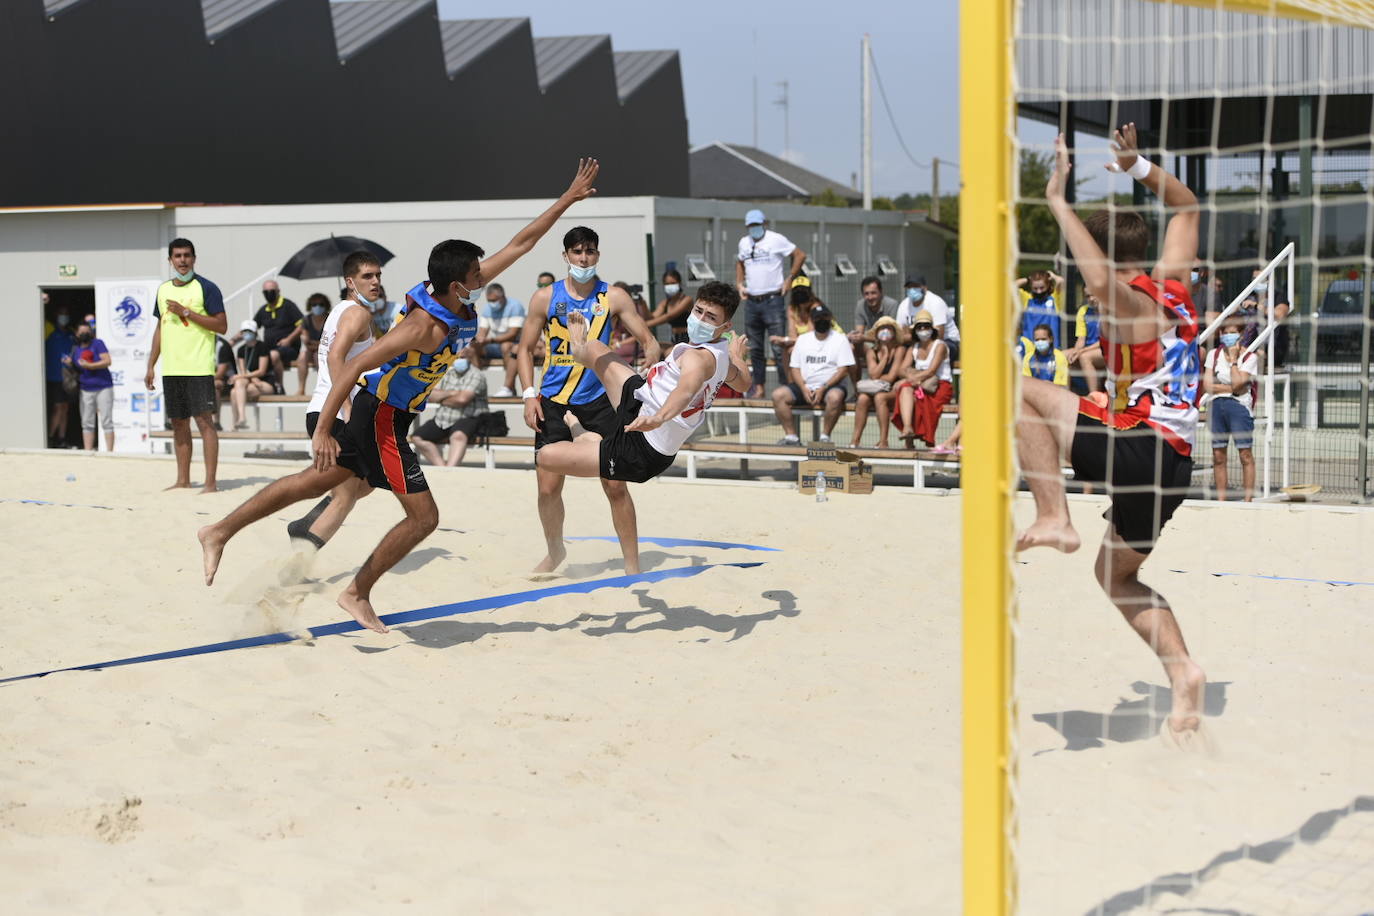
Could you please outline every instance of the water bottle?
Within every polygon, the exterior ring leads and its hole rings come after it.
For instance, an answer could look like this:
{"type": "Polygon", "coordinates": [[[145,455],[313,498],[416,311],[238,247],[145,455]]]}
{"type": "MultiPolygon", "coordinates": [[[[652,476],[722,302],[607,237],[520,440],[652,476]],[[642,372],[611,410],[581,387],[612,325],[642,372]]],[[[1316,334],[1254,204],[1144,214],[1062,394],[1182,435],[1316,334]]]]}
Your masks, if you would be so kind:
{"type": "Polygon", "coordinates": [[[816,500],[818,503],[828,501],[826,476],[824,472],[818,472],[816,476],[815,489],[816,500]]]}

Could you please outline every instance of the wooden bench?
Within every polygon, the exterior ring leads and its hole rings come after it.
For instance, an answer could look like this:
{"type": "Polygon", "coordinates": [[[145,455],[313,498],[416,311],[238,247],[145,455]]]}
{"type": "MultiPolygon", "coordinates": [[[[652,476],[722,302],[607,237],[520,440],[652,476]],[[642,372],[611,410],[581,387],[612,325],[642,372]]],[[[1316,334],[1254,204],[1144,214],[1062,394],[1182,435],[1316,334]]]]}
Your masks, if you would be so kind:
{"type": "MultiPolygon", "coordinates": [[[[239,440],[253,440],[276,441],[280,440],[301,441],[308,441],[309,437],[303,429],[296,431],[263,432],[250,430],[223,430],[218,433],[218,437],[222,439],[239,440]]],[[[153,430],[150,435],[154,439],[173,439],[173,430],[153,430]]],[[[191,431],[193,438],[200,438],[200,431],[196,425],[192,424],[191,431]]]]}

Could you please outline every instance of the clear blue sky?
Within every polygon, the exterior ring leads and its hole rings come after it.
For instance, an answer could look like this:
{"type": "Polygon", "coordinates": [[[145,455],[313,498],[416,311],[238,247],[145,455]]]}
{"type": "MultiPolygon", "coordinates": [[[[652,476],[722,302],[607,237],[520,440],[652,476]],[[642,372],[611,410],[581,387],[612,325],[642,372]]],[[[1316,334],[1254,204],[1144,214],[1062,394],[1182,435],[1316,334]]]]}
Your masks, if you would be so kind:
{"type": "MultiPolygon", "coordinates": [[[[586,4],[540,0],[438,0],[443,18],[529,17],[535,37],[610,33],[615,50],[675,49],[680,51],[691,144],[720,140],[748,144],[753,140],[752,80],[758,74],[758,146],[771,153],[783,154],[783,116],[773,101],[781,93],[776,82],[789,81],[793,161],[846,184],[860,165],[860,40],[865,31],[871,35],[874,58],[885,85],[897,125],[917,161],[958,161],[958,3],[931,0],[856,0],[847,4],[799,0],[789,3],[747,3],[707,0],[675,6],[635,0],[607,0],[586,4]]],[[[874,190],[879,196],[929,190],[930,170],[913,165],[902,150],[874,85],[874,190]]],[[[959,174],[952,168],[942,168],[941,190],[955,191],[959,174]]]]}

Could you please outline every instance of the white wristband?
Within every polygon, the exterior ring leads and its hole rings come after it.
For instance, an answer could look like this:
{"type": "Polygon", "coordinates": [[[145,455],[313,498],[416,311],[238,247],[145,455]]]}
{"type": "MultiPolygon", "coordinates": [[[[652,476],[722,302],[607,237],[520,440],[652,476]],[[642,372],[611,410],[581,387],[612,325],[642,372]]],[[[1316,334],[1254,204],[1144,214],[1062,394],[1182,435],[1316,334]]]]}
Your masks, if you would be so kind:
{"type": "Polygon", "coordinates": [[[521,397],[525,400],[536,398],[538,395],[537,389],[531,386],[525,389],[522,393],[521,397]]]}
{"type": "Polygon", "coordinates": [[[1136,180],[1143,181],[1149,176],[1152,168],[1152,163],[1147,159],[1142,156],[1138,156],[1136,162],[1127,170],[1127,174],[1136,180]]]}

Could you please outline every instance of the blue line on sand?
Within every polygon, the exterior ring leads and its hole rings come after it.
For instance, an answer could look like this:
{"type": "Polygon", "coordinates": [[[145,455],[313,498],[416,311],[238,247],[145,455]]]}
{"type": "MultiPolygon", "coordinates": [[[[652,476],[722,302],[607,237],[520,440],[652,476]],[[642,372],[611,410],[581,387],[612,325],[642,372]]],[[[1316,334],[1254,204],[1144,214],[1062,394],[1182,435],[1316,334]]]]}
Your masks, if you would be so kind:
{"type": "MultiPolygon", "coordinates": [[[[682,538],[641,536],[637,539],[641,542],[651,543],[669,547],[706,547],[724,549],[739,549],[759,551],[779,552],[781,548],[776,548],[747,544],[682,538]]],[[[581,536],[564,538],[571,541],[606,541],[613,542],[618,541],[618,536],[581,536]]]]}
{"type": "MultiPolygon", "coordinates": [[[[1337,580],[1314,578],[1294,577],[1246,573],[1224,572],[1210,572],[1205,574],[1215,577],[1244,577],[1275,581],[1283,581],[1321,584],[1333,586],[1374,586],[1374,582],[1337,580]]],[[[1192,571],[1174,569],[1169,571],[1176,573],[1188,574],[1192,571]]]]}
{"type": "MultiPolygon", "coordinates": [[[[595,590],[695,576],[708,570],[731,567],[738,568],[754,568],[765,564],[752,562],[669,568],[631,575],[616,576],[571,583],[383,615],[380,619],[389,626],[460,614],[465,614],[515,605],[567,594],[588,593],[595,590]]],[[[159,653],[71,667],[0,679],[0,684],[41,677],[54,673],[98,669],[289,642],[302,637],[285,633],[274,633],[159,653]]],[[[308,628],[312,637],[332,635],[364,629],[355,621],[349,620],[308,628]]]]}

